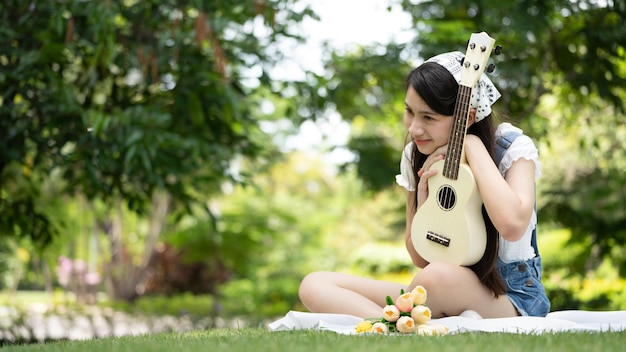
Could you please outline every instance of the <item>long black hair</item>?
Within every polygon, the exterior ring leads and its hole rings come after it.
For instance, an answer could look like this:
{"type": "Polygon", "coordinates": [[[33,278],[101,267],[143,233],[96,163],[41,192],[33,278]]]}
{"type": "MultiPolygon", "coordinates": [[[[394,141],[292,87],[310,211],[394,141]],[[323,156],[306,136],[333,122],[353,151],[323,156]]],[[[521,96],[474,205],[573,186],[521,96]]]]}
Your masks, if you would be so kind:
{"type": "MultiPolygon", "coordinates": [[[[412,87],[432,110],[443,115],[453,115],[458,94],[459,85],[453,75],[445,67],[433,62],[426,62],[409,72],[406,81],[406,89],[412,87]]],[[[486,228],[487,236],[487,245],[483,257],[475,264],[470,267],[484,285],[493,291],[495,296],[506,293],[506,288],[496,268],[499,246],[499,235],[483,205],[482,213],[486,228]]],[[[493,118],[489,115],[480,121],[472,124],[466,133],[475,135],[479,137],[492,157],[494,159],[495,129],[493,118]]],[[[420,153],[417,146],[413,143],[411,159],[413,163],[412,167],[414,178],[419,183],[418,172],[422,167],[428,155],[420,153]]],[[[417,208],[417,191],[414,204],[417,208]]]]}

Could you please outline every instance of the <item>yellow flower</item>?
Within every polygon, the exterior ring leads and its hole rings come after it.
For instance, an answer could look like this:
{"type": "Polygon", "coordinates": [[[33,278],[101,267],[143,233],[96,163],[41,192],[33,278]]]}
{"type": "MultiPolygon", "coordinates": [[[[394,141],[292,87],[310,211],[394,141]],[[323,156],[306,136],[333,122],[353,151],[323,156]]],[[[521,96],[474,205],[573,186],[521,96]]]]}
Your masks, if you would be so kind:
{"type": "Polygon", "coordinates": [[[396,299],[395,304],[400,311],[403,312],[409,312],[413,309],[414,305],[414,299],[411,293],[405,293],[401,295],[396,299]]]}
{"type": "Polygon", "coordinates": [[[418,285],[410,292],[413,296],[415,306],[416,305],[426,304],[425,303],[427,299],[427,293],[426,289],[422,286],[418,285]]]}
{"type": "Polygon", "coordinates": [[[389,322],[393,322],[397,321],[400,315],[400,311],[398,309],[395,305],[388,305],[383,308],[383,317],[385,320],[389,322]]]}
{"type": "Polygon", "coordinates": [[[399,332],[404,333],[410,333],[415,331],[416,327],[414,320],[410,317],[406,316],[401,316],[396,323],[396,327],[399,332]]]}
{"type": "Polygon", "coordinates": [[[356,333],[360,333],[371,332],[372,330],[372,326],[371,322],[364,320],[357,324],[356,329],[356,333]]]}
{"type": "Polygon", "coordinates": [[[380,334],[386,334],[390,331],[388,331],[388,327],[386,324],[379,322],[377,322],[373,324],[372,328],[372,332],[380,334]]]}
{"type": "Polygon", "coordinates": [[[418,305],[413,308],[411,312],[411,316],[417,324],[423,324],[430,320],[432,315],[431,310],[426,306],[422,305],[418,305]]]}

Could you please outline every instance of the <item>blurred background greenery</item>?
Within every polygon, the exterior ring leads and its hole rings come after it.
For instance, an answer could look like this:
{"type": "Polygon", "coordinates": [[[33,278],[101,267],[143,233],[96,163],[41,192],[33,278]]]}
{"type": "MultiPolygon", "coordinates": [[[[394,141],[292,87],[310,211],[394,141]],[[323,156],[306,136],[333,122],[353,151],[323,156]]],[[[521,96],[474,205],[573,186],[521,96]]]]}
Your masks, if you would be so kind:
{"type": "Polygon", "coordinates": [[[428,1],[388,0],[389,7],[411,14],[413,38],[408,42],[389,42],[339,48],[326,45],[321,56],[323,72],[307,71],[302,77],[276,78],[285,57],[284,44],[304,45],[309,34],[301,30],[302,21],[320,19],[311,7],[299,0],[120,0],[92,1],[4,0],[0,6],[0,282],[4,305],[42,299],[51,306],[96,304],[153,314],[185,314],[226,318],[242,316],[257,322],[302,309],[296,293],[300,279],[312,270],[335,270],[406,282],[415,272],[403,246],[404,194],[394,181],[406,135],[402,124],[404,76],[423,59],[443,51],[464,50],[469,34],[486,30],[504,50],[502,55],[490,57],[497,69],[491,76],[504,95],[498,105],[499,116],[522,127],[539,145],[543,176],[538,185],[539,242],[552,309],[626,310],[626,178],[625,118],[626,79],[626,5],[623,0],[605,1],[537,0],[428,1]],[[349,125],[349,139],[345,146],[322,142],[315,152],[284,147],[304,123],[335,128],[338,120],[349,125]],[[352,156],[340,163],[329,162],[327,156],[340,150],[352,156]]]}

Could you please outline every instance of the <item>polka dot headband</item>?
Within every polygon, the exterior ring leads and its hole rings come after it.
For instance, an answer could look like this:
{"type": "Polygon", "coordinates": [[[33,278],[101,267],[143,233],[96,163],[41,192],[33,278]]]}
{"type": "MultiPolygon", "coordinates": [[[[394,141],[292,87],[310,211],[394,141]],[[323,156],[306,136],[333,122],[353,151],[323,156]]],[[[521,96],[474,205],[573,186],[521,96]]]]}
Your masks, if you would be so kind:
{"type": "MultiPolygon", "coordinates": [[[[472,91],[472,96],[470,100],[470,107],[476,109],[476,123],[492,113],[491,107],[501,96],[501,95],[489,78],[483,73],[474,87],[472,91]]],[[[453,75],[457,82],[461,82],[461,61],[464,57],[464,54],[458,51],[440,54],[429,59],[425,62],[434,62],[439,64],[444,67],[453,75]]]]}

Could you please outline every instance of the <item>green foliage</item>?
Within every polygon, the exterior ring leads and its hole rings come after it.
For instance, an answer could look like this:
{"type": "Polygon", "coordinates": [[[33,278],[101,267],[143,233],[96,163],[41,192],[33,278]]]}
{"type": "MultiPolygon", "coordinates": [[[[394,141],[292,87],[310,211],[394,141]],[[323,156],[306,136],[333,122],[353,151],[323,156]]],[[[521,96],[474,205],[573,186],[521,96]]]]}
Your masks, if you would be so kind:
{"type": "Polygon", "coordinates": [[[294,176],[295,170],[290,169],[283,164],[278,164],[265,175],[259,175],[254,180],[254,185],[247,187],[236,186],[233,192],[213,201],[210,216],[200,213],[188,221],[189,225],[177,233],[173,233],[169,239],[175,246],[185,249],[185,257],[191,261],[204,260],[215,265],[223,265],[231,275],[242,276],[249,275],[259,270],[259,265],[265,266],[269,263],[289,262],[297,260],[289,248],[301,245],[305,246],[309,243],[303,242],[308,234],[318,231],[319,227],[308,228],[306,213],[316,218],[322,218],[329,215],[314,212],[316,203],[329,194],[322,179],[314,173],[321,171],[311,165],[307,165],[303,157],[303,173],[298,177],[294,176]],[[302,195],[307,195],[316,201],[306,200],[302,195]],[[207,253],[212,254],[207,259],[207,253]]]}
{"type": "MultiPolygon", "coordinates": [[[[328,109],[335,110],[341,115],[343,120],[351,122],[351,138],[347,147],[357,155],[356,170],[359,176],[371,191],[380,191],[392,185],[394,175],[398,168],[399,152],[404,145],[405,127],[400,123],[404,106],[404,81],[411,67],[401,59],[405,47],[392,43],[383,47],[373,45],[361,48],[353,52],[345,52],[340,49],[336,50],[325,64],[325,75],[309,77],[308,86],[301,87],[300,96],[308,97],[305,104],[313,116],[321,115],[328,109]]],[[[347,163],[342,170],[350,170],[354,163],[347,163]]]]}
{"type": "Polygon", "coordinates": [[[605,259],[597,267],[587,268],[589,254],[587,250],[589,244],[572,242],[575,235],[571,230],[549,230],[543,229],[538,239],[544,267],[543,280],[550,301],[552,311],[575,309],[600,310],[626,310],[626,279],[620,277],[618,269],[610,259],[605,259]]]}
{"type": "MultiPolygon", "coordinates": [[[[611,270],[609,277],[602,277],[602,273],[594,273],[584,277],[576,273],[571,273],[564,269],[553,269],[545,273],[549,273],[544,278],[544,282],[547,293],[551,303],[551,310],[555,311],[575,309],[598,311],[617,310],[622,310],[626,309],[626,297],[624,293],[626,290],[626,279],[618,277],[616,270],[611,270]]],[[[603,267],[611,267],[611,263],[604,263],[603,267]]]]}
{"type": "Polygon", "coordinates": [[[605,105],[595,96],[590,106],[559,106],[557,100],[547,99],[540,104],[540,114],[550,110],[551,117],[549,121],[550,135],[540,145],[544,162],[544,173],[539,200],[539,217],[545,221],[552,222],[572,230],[571,240],[565,245],[585,248],[569,258],[570,262],[577,263],[576,269],[583,272],[593,270],[605,259],[610,258],[623,277],[626,267],[626,258],[623,249],[626,239],[625,227],[626,223],[626,213],[622,204],[626,190],[623,170],[626,165],[626,154],[623,147],[623,141],[626,134],[626,127],[618,120],[624,117],[613,107],[605,105]]]}
{"type": "Polygon", "coordinates": [[[200,215],[181,221],[189,225],[167,237],[167,241],[184,251],[184,258],[191,263],[200,261],[213,270],[222,270],[224,281],[216,295],[224,317],[244,315],[249,319],[260,319],[280,315],[291,309],[302,310],[298,297],[298,286],[304,276],[312,270],[335,270],[368,273],[373,267],[378,268],[377,274],[384,275],[388,271],[405,272],[410,261],[403,247],[379,246],[377,250],[371,244],[396,242],[402,237],[403,219],[403,206],[396,201],[402,198],[401,193],[388,191],[369,198],[363,193],[363,186],[353,173],[332,175],[332,167],[323,164],[319,158],[300,153],[292,153],[283,162],[272,165],[266,173],[256,174],[248,187],[235,186],[229,193],[211,203],[213,218],[200,215]]]}
{"type": "Polygon", "coordinates": [[[283,315],[290,310],[305,310],[299,305],[298,291],[299,283],[301,279],[301,274],[287,270],[283,270],[263,279],[238,279],[230,281],[221,288],[221,316],[226,318],[243,317],[251,323],[263,321],[265,319],[279,317],[283,315]]]}
{"type": "Polygon", "coordinates": [[[53,237],[58,234],[58,228],[54,220],[50,219],[45,211],[45,205],[36,201],[41,198],[41,179],[33,176],[30,168],[23,166],[16,162],[11,162],[1,167],[0,172],[0,184],[2,188],[0,195],[0,234],[11,234],[18,237],[26,237],[41,246],[48,245],[53,237]]]}
{"type": "Polygon", "coordinates": [[[235,7],[229,2],[164,1],[68,1],[62,2],[9,0],[0,4],[0,18],[5,25],[0,32],[0,104],[2,143],[0,150],[0,179],[3,191],[0,195],[0,229],[5,235],[22,234],[47,244],[55,229],[47,214],[36,206],[40,190],[31,175],[59,169],[67,182],[65,192],[86,195],[89,199],[100,198],[108,202],[122,198],[133,211],[145,211],[155,190],[166,190],[181,207],[173,208],[186,213],[199,194],[215,194],[224,179],[233,179],[230,162],[237,157],[256,157],[261,147],[248,137],[258,132],[257,122],[251,116],[252,101],[247,102],[254,86],[244,86],[243,81],[256,80],[257,87],[271,85],[267,69],[281,56],[273,54],[272,44],[285,37],[297,40],[288,27],[312,14],[308,7],[295,12],[292,0],[272,2],[243,1],[235,7]],[[247,29],[256,17],[268,35],[256,35],[247,29]],[[258,68],[259,77],[250,77],[250,67],[258,68]]]}
{"type": "MultiPolygon", "coordinates": [[[[5,137],[0,144],[0,231],[4,236],[25,236],[40,246],[49,245],[55,234],[84,239],[101,230],[112,238],[110,229],[127,217],[129,211],[141,217],[152,213],[155,194],[165,194],[172,217],[157,219],[174,226],[185,214],[191,214],[209,198],[219,193],[222,182],[243,182],[245,176],[236,171],[236,161],[272,156],[273,149],[259,128],[255,108],[262,100],[278,96],[273,84],[290,84],[271,80],[268,71],[282,57],[275,44],[284,40],[301,40],[293,32],[294,24],[314,14],[306,7],[294,7],[295,0],[222,2],[174,1],[32,1],[27,3],[11,0],[0,4],[0,17],[4,25],[0,33],[0,132],[5,137]],[[93,222],[84,227],[59,227],[66,214],[53,206],[68,200],[63,196],[88,199],[77,223],[93,222]],[[56,198],[50,203],[44,186],[51,175],[55,175],[56,198]],[[95,209],[102,204],[106,209],[95,209]]],[[[145,219],[132,218],[103,252],[115,261],[111,276],[141,277],[146,268],[136,264],[151,256],[144,229],[145,219]],[[145,256],[138,260],[136,247],[147,248],[145,256]]],[[[83,247],[70,241],[64,249],[80,258],[83,247]]],[[[138,283],[131,282],[123,287],[134,296],[138,283]]],[[[56,237],[56,245],[66,240],[56,237]]]]}
{"type": "MultiPolygon", "coordinates": [[[[626,211],[623,206],[623,201],[626,194],[626,178],[621,171],[612,169],[607,174],[595,169],[588,174],[576,176],[571,185],[566,185],[547,194],[552,199],[546,206],[545,212],[550,216],[574,231],[572,242],[583,242],[597,250],[600,257],[613,254],[611,249],[623,247],[626,243],[626,211]]],[[[618,263],[621,272],[626,273],[626,264],[623,260],[618,263]]],[[[581,254],[588,256],[589,252],[581,254]]]]}
{"type": "Polygon", "coordinates": [[[370,242],[364,244],[352,252],[349,257],[353,270],[368,275],[382,275],[392,273],[401,273],[411,271],[413,268],[410,258],[403,243],[399,244],[398,238],[395,242],[390,243],[380,242],[370,242]]]}
{"type": "Polygon", "coordinates": [[[216,294],[222,307],[221,313],[227,315],[246,315],[255,319],[281,314],[298,304],[297,292],[300,279],[313,268],[312,263],[319,263],[317,256],[323,255],[333,259],[334,253],[323,248],[325,233],[339,227],[345,198],[341,195],[345,192],[324,176],[325,169],[318,160],[297,153],[292,155],[283,163],[275,163],[266,174],[258,174],[253,179],[253,184],[247,187],[237,186],[221,198],[213,200],[211,207],[213,217],[199,215],[183,221],[187,226],[167,237],[167,241],[184,251],[184,258],[189,262],[203,262],[213,271],[222,270],[220,278],[224,283],[216,294]]]}
{"type": "Polygon", "coordinates": [[[373,191],[380,191],[390,186],[390,170],[398,169],[398,156],[397,149],[389,145],[385,139],[375,135],[366,135],[352,137],[348,145],[349,148],[357,153],[358,157],[356,164],[357,171],[359,175],[364,181],[367,187],[373,191]]]}

